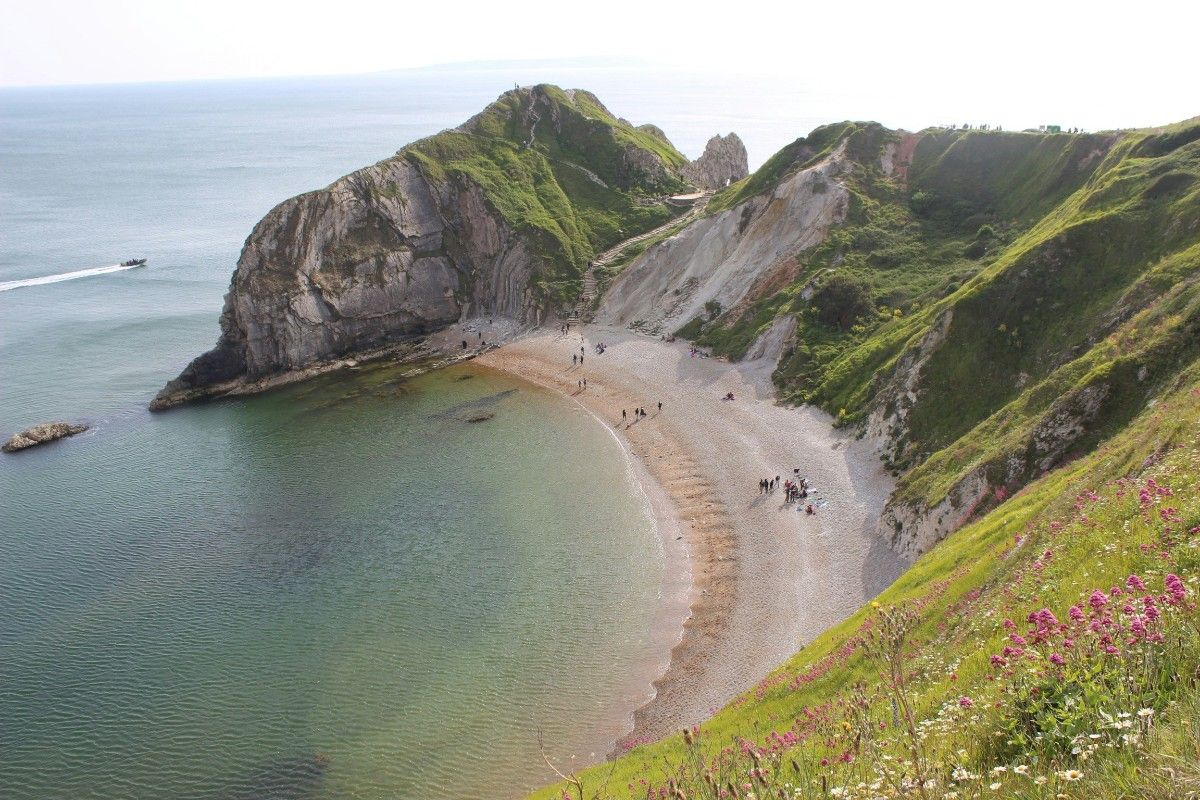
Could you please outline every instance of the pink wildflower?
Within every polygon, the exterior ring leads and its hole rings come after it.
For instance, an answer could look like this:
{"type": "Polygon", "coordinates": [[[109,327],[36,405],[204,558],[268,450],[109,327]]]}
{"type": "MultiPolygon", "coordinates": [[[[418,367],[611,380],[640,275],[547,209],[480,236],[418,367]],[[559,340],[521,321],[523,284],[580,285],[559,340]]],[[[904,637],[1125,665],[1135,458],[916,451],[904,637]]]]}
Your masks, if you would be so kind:
{"type": "Polygon", "coordinates": [[[963,708],[970,708],[974,705],[974,701],[970,698],[966,696],[961,696],[958,702],[959,706],[963,708]]]}
{"type": "Polygon", "coordinates": [[[1135,574],[1131,574],[1126,581],[1126,585],[1132,590],[1139,592],[1146,592],[1146,586],[1139,576],[1135,574]]]}
{"type": "Polygon", "coordinates": [[[1169,597],[1167,602],[1172,605],[1179,605],[1183,603],[1187,594],[1187,590],[1181,579],[1173,573],[1168,573],[1163,580],[1169,597]]]}
{"type": "Polygon", "coordinates": [[[1148,595],[1142,599],[1145,612],[1145,616],[1152,622],[1157,620],[1160,616],[1156,600],[1151,596],[1148,595]]]}

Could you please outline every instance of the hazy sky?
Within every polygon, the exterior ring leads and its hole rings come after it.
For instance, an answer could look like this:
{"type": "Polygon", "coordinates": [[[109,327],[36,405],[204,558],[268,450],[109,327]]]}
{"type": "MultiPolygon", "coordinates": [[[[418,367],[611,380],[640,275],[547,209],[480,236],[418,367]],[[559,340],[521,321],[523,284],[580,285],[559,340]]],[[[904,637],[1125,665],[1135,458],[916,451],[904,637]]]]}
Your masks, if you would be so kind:
{"type": "Polygon", "coordinates": [[[462,61],[601,56],[646,58],[696,69],[730,69],[783,76],[808,89],[835,93],[859,116],[912,127],[951,121],[991,122],[1013,127],[1049,120],[1095,128],[1160,124],[1200,114],[1199,60],[1196,49],[1200,7],[1194,0],[1142,0],[1114,9],[1106,2],[1026,2],[820,2],[729,0],[719,3],[606,0],[583,2],[341,0],[0,0],[0,86],[157,81],[254,76],[353,73],[462,61]]]}

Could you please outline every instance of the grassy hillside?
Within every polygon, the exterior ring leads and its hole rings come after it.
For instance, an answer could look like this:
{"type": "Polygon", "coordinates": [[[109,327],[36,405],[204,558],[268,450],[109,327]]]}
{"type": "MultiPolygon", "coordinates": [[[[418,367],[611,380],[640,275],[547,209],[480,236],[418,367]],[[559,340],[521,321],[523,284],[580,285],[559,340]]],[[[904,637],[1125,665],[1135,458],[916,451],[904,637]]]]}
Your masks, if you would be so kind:
{"type": "Polygon", "coordinates": [[[578,776],[581,785],[564,784],[535,793],[536,798],[759,798],[996,797],[1049,798],[1186,797],[1200,785],[1200,621],[1195,607],[1200,575],[1200,383],[1193,379],[1166,395],[1098,450],[1041,478],[931,551],[872,604],[804,648],[786,664],[693,731],[640,747],[578,776]]]}
{"type": "MultiPolygon", "coordinates": [[[[466,124],[409,145],[396,156],[414,162],[432,181],[479,185],[489,203],[529,242],[542,265],[535,288],[556,306],[572,301],[581,289],[581,275],[592,255],[630,236],[654,228],[680,212],[661,200],[686,187],[677,172],[687,161],[661,134],[617,120],[592,94],[544,85],[508,92],[466,124]]],[[[385,195],[390,187],[382,186],[375,189],[385,195]]]]}
{"type": "MultiPolygon", "coordinates": [[[[905,180],[880,171],[880,150],[895,134],[865,123],[834,126],[839,142],[845,138],[853,161],[844,181],[852,196],[848,219],[822,244],[797,256],[801,269],[792,286],[716,320],[693,320],[681,333],[736,359],[777,316],[790,313],[797,319],[797,343],[779,364],[774,378],[788,400],[818,404],[848,424],[861,423],[873,409],[894,418],[889,462],[901,479],[900,497],[932,507],[967,474],[987,474],[990,484],[1012,492],[1048,465],[1086,450],[1119,426],[1194,359],[1195,289],[1200,255],[1200,124],[1191,122],[1160,131],[1096,135],[1061,135],[941,130],[922,133],[905,180]],[[1073,396],[1087,428],[1051,445],[1034,439],[1073,396]]],[[[800,139],[744,184],[767,185],[806,162],[813,150],[800,139]]]]}
{"type": "Polygon", "coordinates": [[[780,315],[795,315],[798,338],[774,374],[785,398],[822,405],[845,425],[884,424],[890,465],[900,478],[891,503],[930,509],[973,476],[987,491],[959,515],[964,524],[935,546],[874,603],[805,647],[785,665],[695,729],[639,748],[534,797],[633,798],[1087,798],[1196,797],[1200,791],[1200,225],[1200,125],[1200,119],[1157,130],[1085,136],[938,130],[921,133],[907,173],[885,174],[879,156],[899,135],[867,123],[847,123],[793,143],[756,174],[713,198],[719,209],[770,189],[791,172],[845,144],[850,214],[822,245],[797,255],[799,272],[793,284],[748,306],[690,322],[683,332],[735,359],[780,315]]]}

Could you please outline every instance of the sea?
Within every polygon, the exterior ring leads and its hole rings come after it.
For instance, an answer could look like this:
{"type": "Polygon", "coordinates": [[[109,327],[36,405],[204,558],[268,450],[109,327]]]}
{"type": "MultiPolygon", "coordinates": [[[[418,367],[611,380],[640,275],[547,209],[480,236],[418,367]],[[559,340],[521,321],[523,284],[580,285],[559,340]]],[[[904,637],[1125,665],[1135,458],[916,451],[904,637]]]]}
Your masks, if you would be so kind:
{"type": "Polygon", "coordinates": [[[455,65],[361,76],[0,90],[0,434],[50,420],[86,421],[90,432],[0,460],[0,796],[7,798],[515,798],[553,778],[542,753],[566,771],[601,760],[628,728],[679,635],[663,544],[625,452],[605,426],[572,403],[509,376],[468,365],[411,378],[393,367],[365,368],[260,395],[150,414],[146,404],[190,359],[215,343],[220,307],[242,244],[255,222],[278,202],[388,156],[410,141],[461,123],[509,87],[545,81],[592,90],[620,117],[657,124],[691,158],[714,133],[739,132],[755,164],[822,121],[818,103],[793,86],[754,77],[699,76],[650,65],[578,61],[455,65]],[[132,257],[149,259],[145,267],[121,268],[132,257]]]}

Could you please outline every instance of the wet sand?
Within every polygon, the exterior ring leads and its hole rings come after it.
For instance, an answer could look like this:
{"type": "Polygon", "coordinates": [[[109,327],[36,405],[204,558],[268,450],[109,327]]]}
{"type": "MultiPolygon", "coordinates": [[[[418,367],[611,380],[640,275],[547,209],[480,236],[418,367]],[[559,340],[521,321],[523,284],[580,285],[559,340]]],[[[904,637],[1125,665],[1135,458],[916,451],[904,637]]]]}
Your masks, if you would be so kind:
{"type": "Polygon", "coordinates": [[[654,683],[654,698],[634,714],[634,729],[618,746],[659,737],[705,719],[831,625],[850,615],[899,575],[905,565],[872,531],[893,483],[867,445],[832,429],[830,416],[815,409],[777,406],[770,380],[771,362],[732,363],[690,356],[688,343],[669,343],[627,331],[585,325],[585,364],[573,367],[571,357],[581,346],[580,332],[575,325],[568,336],[540,329],[480,355],[476,363],[511,373],[575,399],[609,427],[639,461],[659,526],[686,544],[686,558],[675,560],[690,578],[690,612],[664,674],[654,683]],[[757,482],[764,477],[793,478],[793,467],[816,488],[809,499],[818,509],[811,517],[784,502],[783,490],[761,495],[757,482]],[[650,415],[637,421],[632,410],[641,405],[650,415]],[[604,355],[594,353],[597,341],[608,345],[604,355]],[[736,400],[721,399],[732,391],[736,400]]]}

